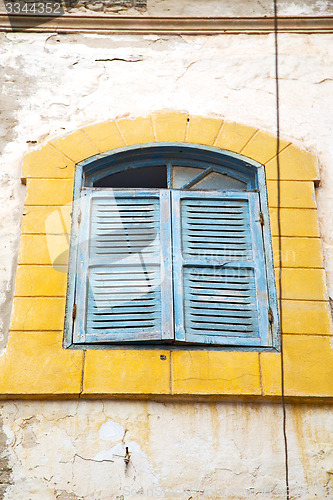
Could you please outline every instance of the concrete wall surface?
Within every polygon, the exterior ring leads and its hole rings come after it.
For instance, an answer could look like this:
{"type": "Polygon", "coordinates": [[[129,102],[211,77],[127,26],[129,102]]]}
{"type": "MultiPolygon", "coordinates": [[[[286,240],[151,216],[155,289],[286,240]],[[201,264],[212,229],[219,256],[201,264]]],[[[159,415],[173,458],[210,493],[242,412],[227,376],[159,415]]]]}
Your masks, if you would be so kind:
{"type": "MultiPolygon", "coordinates": [[[[180,403],[113,401],[4,402],[1,406],[3,421],[1,434],[2,450],[2,497],[6,500],[72,500],[76,499],[101,500],[135,498],[229,499],[285,499],[284,477],[285,473],[281,406],[273,404],[215,403],[180,403]],[[130,456],[127,464],[124,459],[127,447],[130,456]]],[[[290,498],[306,500],[333,498],[333,415],[330,408],[312,405],[287,405],[287,426],[289,450],[290,498]]]]}

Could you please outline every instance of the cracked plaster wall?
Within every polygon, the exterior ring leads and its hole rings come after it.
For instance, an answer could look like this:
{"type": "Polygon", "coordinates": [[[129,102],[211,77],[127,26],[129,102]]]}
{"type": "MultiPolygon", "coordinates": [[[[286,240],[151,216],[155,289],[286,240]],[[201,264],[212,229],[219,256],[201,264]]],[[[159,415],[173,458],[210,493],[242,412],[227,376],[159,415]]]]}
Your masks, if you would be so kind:
{"type": "MultiPolygon", "coordinates": [[[[116,14],[132,16],[142,15],[155,17],[164,16],[207,16],[207,12],[211,16],[221,17],[236,16],[242,17],[273,16],[273,0],[267,0],[222,0],[194,0],[190,1],[168,0],[64,0],[65,10],[73,14],[97,15],[95,13],[110,15],[116,14]]],[[[298,15],[307,16],[316,15],[323,16],[332,14],[333,10],[333,6],[331,0],[278,0],[279,15],[289,16],[298,15]]],[[[4,12],[5,8],[3,4],[4,0],[0,0],[0,11],[4,12]]]]}
{"type": "MultiPolygon", "coordinates": [[[[25,189],[19,182],[23,156],[47,141],[86,125],[122,116],[146,115],[154,110],[175,109],[206,116],[216,116],[275,132],[274,40],[272,35],[262,36],[116,36],[1,33],[0,38],[1,63],[5,69],[0,75],[2,116],[0,134],[2,154],[0,169],[0,327],[4,347],[8,330],[25,189]]],[[[281,492],[284,474],[280,408],[274,405],[204,404],[167,404],[136,402],[18,402],[3,402],[4,434],[8,439],[1,460],[0,493],[6,500],[89,499],[125,498],[141,492],[141,498],[166,495],[169,490],[188,488],[183,498],[199,498],[201,489],[205,498],[241,498],[246,489],[252,487],[259,489],[269,487],[276,495],[263,493],[261,498],[284,498],[281,492]],[[122,457],[126,444],[132,457],[127,467],[122,457]],[[231,489],[220,496],[215,491],[225,487],[231,489]]],[[[333,191],[332,106],[333,74],[332,35],[280,35],[281,134],[318,155],[322,181],[317,197],[329,290],[333,297],[333,191]]],[[[288,433],[290,441],[292,486],[301,498],[330,498],[333,494],[330,479],[332,475],[332,413],[325,407],[289,406],[288,433]]],[[[322,13],[329,12],[328,2],[311,2],[322,13]]],[[[311,3],[294,3],[295,13],[301,14],[311,3]]],[[[149,9],[166,7],[166,3],[156,1],[149,9]]],[[[218,2],[211,2],[212,12],[217,16],[218,2]]],[[[200,15],[203,2],[198,2],[196,14],[200,15]]],[[[178,1],[178,10],[184,9],[184,3],[178,1]]]]}
{"type": "MultiPolygon", "coordinates": [[[[258,498],[264,500],[272,498],[284,499],[284,455],[281,424],[282,412],[280,405],[228,403],[177,403],[106,401],[82,401],[76,402],[65,401],[53,402],[7,402],[2,405],[3,433],[8,437],[5,450],[7,470],[11,471],[11,480],[7,482],[4,500],[70,500],[74,499],[101,500],[137,498],[231,499],[258,498]],[[129,463],[124,461],[127,446],[129,454],[129,463]]],[[[291,499],[332,498],[333,492],[333,415],[329,408],[307,405],[287,407],[290,460],[291,499]]]]}
{"type": "MultiPolygon", "coordinates": [[[[274,36],[180,36],[78,35],[1,33],[0,37],[1,63],[5,69],[1,76],[2,121],[1,126],[2,154],[0,176],[1,187],[0,198],[1,218],[0,227],[0,327],[3,336],[2,345],[6,342],[18,244],[20,218],[24,196],[24,187],[18,183],[23,156],[47,141],[73,131],[82,126],[122,116],[146,115],[154,110],[167,109],[185,110],[193,114],[216,116],[257,127],[274,133],[276,120],[274,66],[274,36]]],[[[331,47],[332,35],[295,35],[281,34],[279,38],[280,58],[281,134],[286,138],[316,154],[320,164],[321,185],[317,190],[318,210],[330,296],[333,296],[333,233],[331,219],[333,211],[332,124],[333,55],[331,47]]]]}

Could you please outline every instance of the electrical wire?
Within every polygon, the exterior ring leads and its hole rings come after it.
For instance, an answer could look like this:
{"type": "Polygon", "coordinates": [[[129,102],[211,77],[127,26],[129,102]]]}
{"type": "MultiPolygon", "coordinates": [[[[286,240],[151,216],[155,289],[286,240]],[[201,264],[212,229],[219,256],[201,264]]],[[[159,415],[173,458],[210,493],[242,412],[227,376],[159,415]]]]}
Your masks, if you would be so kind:
{"type": "Polygon", "coordinates": [[[274,30],[275,52],[275,80],[276,102],[276,151],[277,173],[277,212],[278,234],[278,271],[279,311],[281,346],[281,398],[283,418],[282,424],[283,430],[285,461],[285,473],[286,499],[290,500],[289,487],[289,475],[288,444],[286,426],[287,421],[285,398],[284,358],[282,320],[282,258],[281,249],[282,245],[281,236],[281,210],[280,173],[280,162],[279,158],[280,142],[280,100],[279,77],[279,62],[278,29],[278,13],[277,0],[273,0],[274,4],[274,30]]]}

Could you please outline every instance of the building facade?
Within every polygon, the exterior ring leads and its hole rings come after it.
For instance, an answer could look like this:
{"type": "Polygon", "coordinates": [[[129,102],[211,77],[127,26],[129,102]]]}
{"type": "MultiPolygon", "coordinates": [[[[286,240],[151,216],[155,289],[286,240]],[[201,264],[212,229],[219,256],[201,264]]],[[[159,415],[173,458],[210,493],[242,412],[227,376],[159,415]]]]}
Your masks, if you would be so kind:
{"type": "MultiPolygon", "coordinates": [[[[290,498],[331,498],[333,490],[332,418],[333,368],[331,303],[333,276],[332,241],[332,88],[332,9],[328,2],[279,3],[278,45],[280,136],[278,148],[275,64],[276,51],[272,3],[245,1],[238,5],[214,2],[105,2],[73,6],[63,16],[27,29],[22,18],[2,23],[3,95],[1,190],[1,323],[0,392],[2,396],[2,451],[1,496],[6,499],[207,498],[286,498],[286,452],[283,431],[282,389],[285,397],[287,450],[290,498]],[[177,318],[166,304],[176,308],[176,300],[161,292],[162,325],[160,338],[137,327],[146,306],[139,303],[134,315],[139,337],[126,343],[120,335],[129,315],[115,312],[116,341],[103,304],[101,336],[89,337],[89,304],[90,283],[77,281],[81,256],[99,245],[100,228],[94,244],[92,236],[82,237],[80,225],[85,219],[81,195],[95,189],[102,198],[113,185],[129,190],[130,184],[98,184],[100,177],[90,181],[89,171],[106,171],[104,177],[132,166],[145,149],[144,166],[153,158],[157,166],[156,147],[171,177],[151,188],[173,192],[186,185],[190,193],[195,175],[212,175],[215,163],[206,156],[222,154],[220,174],[233,179],[232,170],[224,170],[230,159],[263,179],[262,183],[228,188],[236,198],[260,194],[260,209],[250,214],[267,247],[251,247],[255,257],[264,255],[269,300],[258,307],[253,336],[260,330],[259,341],[252,341],[247,324],[238,321],[246,307],[227,324],[240,340],[213,342],[211,333],[198,343],[166,335],[166,323],[177,331],[177,318]],[[173,179],[177,168],[193,169],[182,186],[173,179]],[[187,164],[180,162],[188,148],[192,148],[187,164]],[[281,330],[283,337],[283,379],[281,375],[281,330]],[[86,289],[87,297],[80,302],[80,290],[86,289]],[[85,325],[76,335],[75,322],[85,325]]],[[[230,200],[215,178],[203,193],[216,204],[205,212],[204,240],[194,238],[200,249],[209,243],[218,256],[222,243],[214,236],[214,220],[230,200]]],[[[177,233],[176,203],[161,222],[157,248],[168,248],[162,259],[166,266],[165,277],[176,267],[177,253],[185,250],[184,241],[175,249],[163,243],[170,219],[174,243],[177,233]]],[[[93,317],[99,288],[109,288],[106,277],[93,291],[93,317]]],[[[249,284],[240,276],[235,286],[237,298],[249,284]]],[[[205,288],[221,287],[227,280],[214,277],[205,288]]],[[[169,285],[175,291],[185,272],[169,285]]],[[[255,297],[263,296],[262,288],[256,288],[255,297]]],[[[201,315],[209,314],[201,302],[201,315]]],[[[184,282],[183,303],[188,299],[184,282]]],[[[221,315],[215,324],[226,324],[221,315]]]]}

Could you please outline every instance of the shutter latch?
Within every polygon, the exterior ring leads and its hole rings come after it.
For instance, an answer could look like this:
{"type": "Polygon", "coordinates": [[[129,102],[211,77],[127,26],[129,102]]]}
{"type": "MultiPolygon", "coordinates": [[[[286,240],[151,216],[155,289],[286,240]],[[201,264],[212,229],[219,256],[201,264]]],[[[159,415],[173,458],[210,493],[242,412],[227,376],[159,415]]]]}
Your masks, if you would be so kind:
{"type": "Polygon", "coordinates": [[[76,317],[77,307],[76,309],[76,305],[74,302],[72,312],[72,317],[74,321],[76,317]]]}
{"type": "Polygon", "coordinates": [[[259,214],[259,218],[261,225],[264,225],[264,217],[262,212],[260,210],[259,214]]]}
{"type": "Polygon", "coordinates": [[[274,321],[273,313],[271,307],[269,307],[268,310],[268,319],[270,324],[272,325],[274,321]]]}

